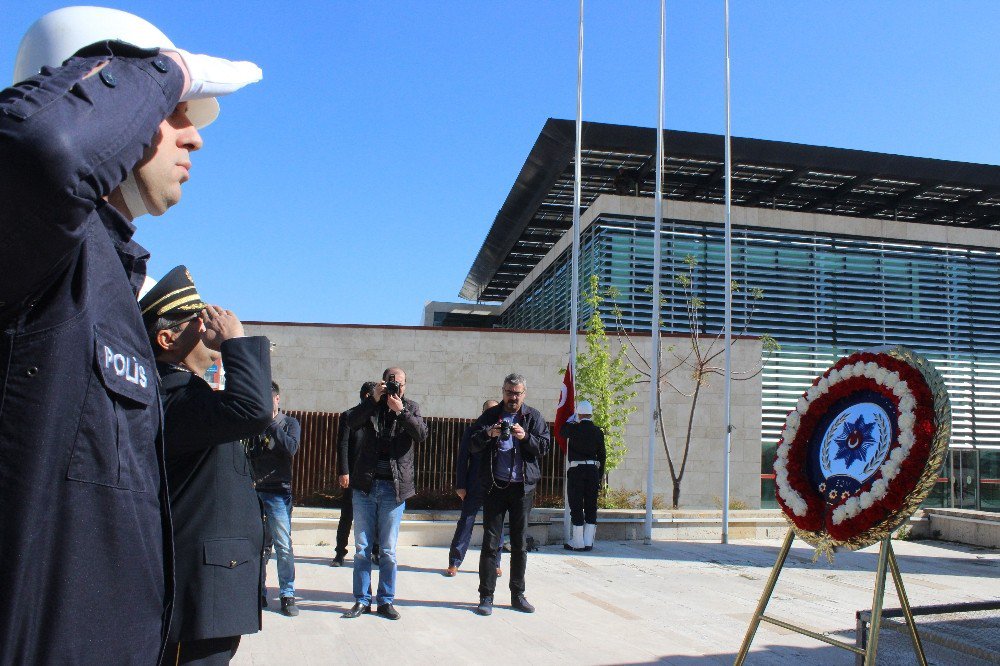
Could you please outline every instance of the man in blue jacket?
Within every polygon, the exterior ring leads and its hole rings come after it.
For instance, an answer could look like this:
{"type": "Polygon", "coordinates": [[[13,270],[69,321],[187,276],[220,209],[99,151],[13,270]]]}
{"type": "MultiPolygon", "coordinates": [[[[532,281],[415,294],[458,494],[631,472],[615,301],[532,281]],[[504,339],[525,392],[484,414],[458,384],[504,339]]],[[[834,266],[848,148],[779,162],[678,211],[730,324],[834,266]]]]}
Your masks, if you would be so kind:
{"type": "MultiPolygon", "coordinates": [[[[478,475],[481,455],[470,453],[470,442],[474,425],[470,425],[463,433],[456,462],[456,472],[455,491],[462,501],[461,513],[457,523],[449,554],[449,565],[444,574],[449,577],[456,576],[469,547],[476,517],[482,507],[483,497],[482,490],[478,475]]],[[[487,400],[482,407],[483,412],[499,404],[497,400],[487,400]]],[[[500,551],[497,553],[497,575],[501,575],[500,566],[500,551]]]]}
{"type": "Polygon", "coordinates": [[[259,68],[181,52],[156,27],[129,13],[93,7],[76,7],[53,11],[34,24],[22,40],[15,65],[15,85],[0,92],[0,402],[0,599],[0,663],[50,664],[156,663],[163,645],[172,595],[172,549],[160,434],[160,400],[151,350],[135,298],[145,276],[148,253],[133,240],[133,219],[146,211],[159,215],[178,201],[191,164],[191,154],[203,145],[198,130],[218,114],[216,97],[260,78],[259,68]]]}

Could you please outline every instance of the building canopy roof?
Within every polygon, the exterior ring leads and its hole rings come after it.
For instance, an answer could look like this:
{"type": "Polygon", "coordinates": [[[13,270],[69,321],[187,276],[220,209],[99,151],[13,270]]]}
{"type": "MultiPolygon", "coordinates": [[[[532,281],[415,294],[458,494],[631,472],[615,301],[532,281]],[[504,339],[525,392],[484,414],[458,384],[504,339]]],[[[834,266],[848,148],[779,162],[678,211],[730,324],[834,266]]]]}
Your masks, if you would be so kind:
{"type": "MultiPolygon", "coordinates": [[[[976,228],[1000,229],[1000,166],[984,165],[735,137],[732,141],[733,168],[732,199],[734,205],[976,228]]],[[[574,181],[575,121],[550,119],[545,124],[472,265],[459,296],[467,300],[502,302],[571,226],[574,181]]],[[[655,185],[656,129],[596,123],[583,123],[581,207],[587,209],[601,193],[653,197],[655,185]]],[[[664,198],[722,204],[724,195],[724,137],[720,135],[664,130],[664,198]]]]}

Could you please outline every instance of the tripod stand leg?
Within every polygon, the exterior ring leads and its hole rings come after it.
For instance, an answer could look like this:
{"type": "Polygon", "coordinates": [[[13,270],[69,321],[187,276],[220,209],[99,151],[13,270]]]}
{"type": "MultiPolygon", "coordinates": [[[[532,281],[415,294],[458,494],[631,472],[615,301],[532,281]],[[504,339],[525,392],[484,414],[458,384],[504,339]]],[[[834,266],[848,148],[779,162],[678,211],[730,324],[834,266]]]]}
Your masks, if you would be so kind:
{"type": "Polygon", "coordinates": [[[882,540],[879,555],[871,615],[871,627],[864,662],[864,666],[874,666],[876,662],[876,656],[884,597],[887,567],[891,547],[888,536],[882,540]]]}
{"type": "Polygon", "coordinates": [[[889,545],[888,563],[899,599],[901,607],[907,622],[916,655],[920,666],[927,666],[927,662],[911,610],[907,595],[904,587],[900,571],[893,551],[891,545],[889,545]]]}
{"type": "Polygon", "coordinates": [[[758,628],[776,584],[780,573],[786,559],[794,538],[794,529],[789,529],[769,578],[760,599],[734,664],[734,666],[741,666],[744,662],[755,634],[758,628]]]}

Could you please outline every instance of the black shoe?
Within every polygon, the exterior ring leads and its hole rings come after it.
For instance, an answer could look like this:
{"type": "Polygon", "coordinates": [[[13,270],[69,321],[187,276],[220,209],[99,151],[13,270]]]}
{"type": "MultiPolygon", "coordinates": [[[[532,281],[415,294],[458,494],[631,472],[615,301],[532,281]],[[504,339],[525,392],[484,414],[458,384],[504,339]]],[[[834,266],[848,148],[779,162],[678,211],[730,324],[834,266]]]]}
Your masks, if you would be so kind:
{"type": "Polygon", "coordinates": [[[371,606],[363,604],[360,602],[356,602],[352,607],[352,608],[342,614],[342,618],[352,619],[358,617],[363,614],[367,614],[371,613],[371,606]]]}
{"type": "Polygon", "coordinates": [[[526,613],[534,613],[536,608],[527,601],[523,594],[512,594],[511,604],[514,609],[526,613]]]}
{"type": "Polygon", "coordinates": [[[476,613],[483,616],[489,616],[492,614],[493,606],[493,596],[485,596],[480,598],[479,604],[476,608],[476,613]]]}
{"type": "Polygon", "coordinates": [[[294,617],[300,613],[296,605],[294,596],[283,596],[280,598],[281,606],[281,611],[285,616],[294,617]]]}
{"type": "Polygon", "coordinates": [[[345,556],[339,555],[331,560],[330,565],[332,567],[340,567],[344,566],[345,560],[345,556]]]}
{"type": "Polygon", "coordinates": [[[377,605],[377,614],[391,620],[398,620],[400,616],[399,612],[395,609],[391,603],[377,605]]]}

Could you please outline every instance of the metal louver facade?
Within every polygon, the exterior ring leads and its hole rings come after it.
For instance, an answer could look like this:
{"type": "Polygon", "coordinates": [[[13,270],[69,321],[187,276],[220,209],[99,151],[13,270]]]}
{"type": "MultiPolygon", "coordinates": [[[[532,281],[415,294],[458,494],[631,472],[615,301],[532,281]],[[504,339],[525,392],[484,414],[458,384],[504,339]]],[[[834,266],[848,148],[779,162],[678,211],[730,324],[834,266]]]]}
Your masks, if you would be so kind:
{"type": "MultiPolygon", "coordinates": [[[[733,277],[743,288],[733,301],[734,331],[752,335],[771,334],[782,347],[767,360],[762,375],[762,496],[773,501],[773,486],[769,481],[774,448],[785,416],[812,379],[841,356],[864,347],[905,343],[933,361],[945,377],[953,407],[953,449],[977,447],[1000,461],[1000,252],[991,249],[842,235],[827,231],[796,231],[733,227],[733,277]],[[753,302],[748,290],[761,287],[764,297],[753,302]]],[[[619,307],[627,330],[649,330],[652,300],[652,219],[601,214],[582,232],[581,276],[598,275],[602,285],[618,289],[617,301],[604,301],[602,315],[609,328],[615,325],[612,308],[619,307]]],[[[723,232],[720,224],[665,219],[662,239],[663,331],[682,334],[688,330],[684,294],[673,278],[686,270],[685,257],[697,258],[693,288],[705,304],[700,321],[704,332],[715,333],[723,326],[723,232]]],[[[500,315],[499,327],[521,329],[566,329],[569,324],[569,251],[554,259],[500,315]]]]}

